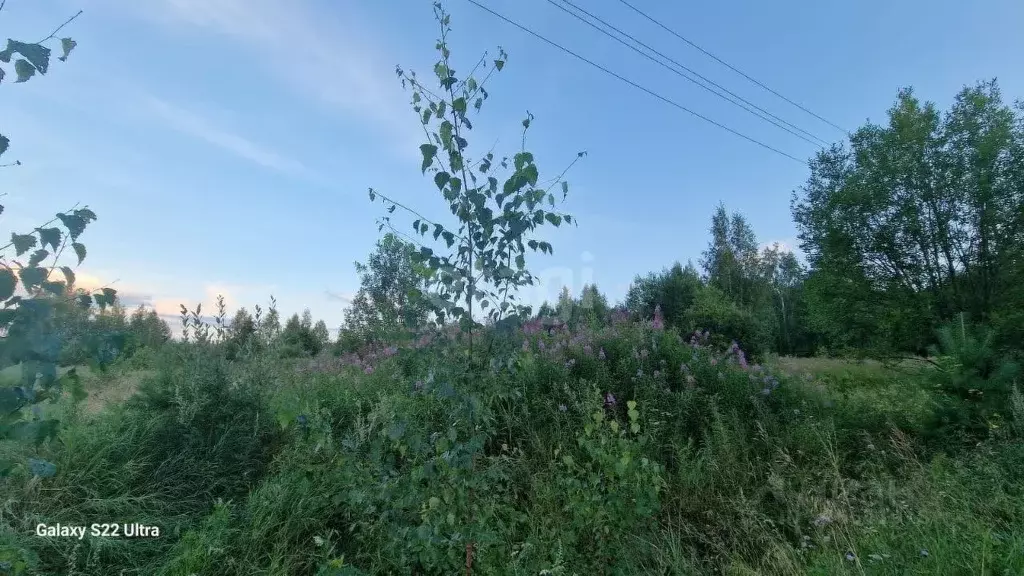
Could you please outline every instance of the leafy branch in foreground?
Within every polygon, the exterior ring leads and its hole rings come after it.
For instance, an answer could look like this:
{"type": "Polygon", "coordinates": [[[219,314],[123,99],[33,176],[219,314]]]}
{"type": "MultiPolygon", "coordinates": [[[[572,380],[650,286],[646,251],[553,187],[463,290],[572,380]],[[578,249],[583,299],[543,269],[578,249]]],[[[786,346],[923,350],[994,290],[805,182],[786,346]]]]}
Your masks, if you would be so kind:
{"type": "MultiPolygon", "coordinates": [[[[68,303],[88,308],[95,304],[102,310],[115,303],[116,290],[105,287],[93,293],[75,288],[75,272],[71,266],[61,265],[61,258],[69,243],[80,265],[88,253],[79,238],[97,215],[87,207],[75,207],[27,233],[12,233],[10,242],[0,248],[0,370],[13,366],[21,366],[20,385],[0,388],[0,438],[28,441],[38,446],[58,433],[59,421],[45,416],[41,404],[47,400],[55,402],[64,387],[70,388],[75,401],[83,398],[84,394],[74,368],[58,376],[58,365],[64,337],[56,311],[68,303]]],[[[51,49],[44,44],[55,38],[58,32],[78,16],[80,11],[38,42],[28,43],[8,39],[6,47],[0,51],[0,62],[13,65],[17,83],[26,82],[37,73],[46,74],[50,61],[51,49]]],[[[42,459],[32,458],[27,461],[27,468],[33,477],[48,477],[56,473],[56,466],[42,459]]],[[[71,38],[62,38],[59,60],[65,61],[76,44],[71,38]]],[[[0,476],[10,473],[19,463],[0,460],[0,476]]],[[[0,135],[0,156],[8,150],[10,141],[6,136],[0,135]]],[[[0,82],[8,75],[0,66],[0,82]]]]}
{"type": "MultiPolygon", "coordinates": [[[[551,189],[560,184],[562,201],[568,195],[568,183],[562,179],[568,168],[546,188],[538,185],[539,173],[533,154],[526,149],[526,134],[534,117],[529,112],[523,123],[522,147],[513,157],[496,160],[492,151],[474,162],[467,156],[468,134],[473,128],[469,109],[479,112],[489,95],[484,86],[491,75],[504,67],[507,55],[501,48],[480,82],[474,74],[481,67],[479,63],[468,76],[460,79],[452,67],[447,40],[450,30],[450,17],[437,2],[433,11],[440,26],[440,36],[435,47],[440,56],[433,69],[439,88],[439,94],[424,86],[414,73],[395,68],[403,86],[412,91],[412,105],[423,127],[427,142],[420,146],[423,174],[428,173],[458,222],[455,228],[430,220],[395,200],[370,188],[370,201],[380,198],[391,214],[399,207],[416,217],[412,227],[415,235],[444,242],[445,248],[438,251],[423,245],[413,255],[428,271],[432,293],[426,295],[442,323],[448,317],[472,325],[476,303],[495,322],[507,314],[522,312],[525,307],[516,302],[516,289],[533,284],[534,280],[526,265],[526,251],[553,253],[551,243],[536,239],[537,231],[545,225],[557,226],[574,222],[572,215],[553,211],[559,201],[551,189]],[[495,164],[503,170],[511,170],[502,184],[496,175],[495,164]]],[[[380,220],[379,229],[386,227],[396,232],[388,215],[380,220]]],[[[582,151],[569,167],[586,154],[582,151]]]]}
{"type": "MultiPolygon", "coordinates": [[[[0,50],[0,62],[10,65],[13,59],[13,68],[16,78],[13,83],[21,83],[26,82],[36,74],[45,75],[49,67],[52,50],[45,43],[55,39],[57,34],[68,24],[83,13],[80,11],[59,26],[45,38],[36,42],[28,43],[8,38],[5,49],[0,50]]],[[[78,43],[69,37],[60,38],[60,45],[61,54],[57,59],[64,63],[78,43]]],[[[0,157],[8,150],[10,143],[9,138],[0,133],[0,157]]],[[[9,75],[4,67],[0,67],[0,83],[9,75]]],[[[21,165],[20,160],[0,166],[21,165]]],[[[4,6],[0,2],[0,9],[4,6]]]]}

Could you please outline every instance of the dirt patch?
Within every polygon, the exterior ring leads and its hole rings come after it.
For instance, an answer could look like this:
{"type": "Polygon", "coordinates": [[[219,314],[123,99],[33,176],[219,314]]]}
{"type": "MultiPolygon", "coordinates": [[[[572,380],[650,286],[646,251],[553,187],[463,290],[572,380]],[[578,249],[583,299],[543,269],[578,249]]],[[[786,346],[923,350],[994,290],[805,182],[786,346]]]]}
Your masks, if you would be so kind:
{"type": "Polygon", "coordinates": [[[154,373],[151,371],[140,370],[111,375],[87,382],[85,386],[88,395],[84,402],[86,413],[94,414],[111,405],[118,405],[122,404],[134,395],[142,381],[154,373]]]}

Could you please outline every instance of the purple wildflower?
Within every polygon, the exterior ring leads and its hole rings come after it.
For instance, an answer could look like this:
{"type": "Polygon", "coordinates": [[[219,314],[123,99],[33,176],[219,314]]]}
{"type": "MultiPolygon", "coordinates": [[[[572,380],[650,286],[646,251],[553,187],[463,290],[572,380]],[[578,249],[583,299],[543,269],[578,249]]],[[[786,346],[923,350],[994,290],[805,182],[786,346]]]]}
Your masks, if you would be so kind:
{"type": "Polygon", "coordinates": [[[649,354],[648,350],[645,348],[640,351],[640,358],[645,359],[647,358],[649,354]]]}
{"type": "Polygon", "coordinates": [[[565,363],[566,367],[571,368],[575,365],[575,359],[570,359],[565,363]]]}
{"type": "Polygon", "coordinates": [[[654,313],[654,317],[652,321],[652,327],[656,330],[662,330],[664,327],[664,320],[660,306],[658,303],[655,308],[654,313]]]}
{"type": "Polygon", "coordinates": [[[568,411],[567,410],[567,408],[565,404],[560,404],[558,407],[559,411],[564,412],[568,411]]]}
{"type": "Polygon", "coordinates": [[[368,365],[368,366],[365,367],[364,372],[364,373],[368,375],[373,373],[374,370],[373,367],[368,365]]]}
{"type": "Polygon", "coordinates": [[[583,348],[584,352],[588,355],[592,355],[594,353],[590,344],[586,344],[583,348]]]}
{"type": "Polygon", "coordinates": [[[658,370],[655,370],[653,374],[653,375],[655,378],[659,378],[661,374],[662,373],[658,370]]]}
{"type": "Polygon", "coordinates": [[[606,355],[605,351],[602,346],[599,351],[599,358],[600,360],[604,360],[606,359],[606,355]]]}

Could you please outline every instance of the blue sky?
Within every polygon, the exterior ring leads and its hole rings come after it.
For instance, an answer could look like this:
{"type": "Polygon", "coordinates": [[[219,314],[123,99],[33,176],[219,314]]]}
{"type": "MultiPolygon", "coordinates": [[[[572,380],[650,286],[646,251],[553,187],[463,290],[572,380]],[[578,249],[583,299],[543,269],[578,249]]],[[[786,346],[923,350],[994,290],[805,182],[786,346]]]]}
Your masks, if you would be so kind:
{"type": "MultiPolygon", "coordinates": [[[[8,227],[23,232],[81,201],[100,215],[83,238],[90,251],[79,276],[86,282],[113,282],[131,304],[142,301],[172,316],[180,303],[209,307],[220,292],[232,307],[264,304],[272,293],[285,315],[307,308],[333,328],[341,323],[346,298],[359,288],[352,261],[365,259],[379,236],[375,221],[384,211],[366,195],[371,185],[435,218],[447,209],[430,180],[419,173],[420,128],[394,73],[395,64],[429,74],[437,30],[428,0],[9,0],[0,17],[0,33],[27,41],[40,38],[80,8],[86,11],[66,29],[80,43],[67,63],[54,62],[48,76],[0,90],[1,131],[13,140],[5,161],[21,160],[25,165],[0,171],[8,227]]],[[[681,112],[530,37],[463,0],[449,0],[456,72],[468,70],[485,51],[501,46],[510,54],[507,67],[488,84],[491,96],[470,138],[471,151],[514,154],[526,109],[536,116],[529,142],[545,178],[553,177],[583,149],[589,153],[569,174],[570,194],[564,207],[580,224],[550,235],[556,254],[533,258],[532,267],[546,283],[527,298],[554,297],[560,286],[595,282],[614,300],[622,297],[634,275],[698,257],[707,244],[710,215],[719,202],[746,215],[762,242],[795,243],[788,198],[807,176],[807,168],[681,112]]],[[[853,130],[868,119],[882,121],[899,88],[909,85],[944,108],[962,85],[997,76],[1007,101],[1024,96],[1023,51],[1024,3],[1014,0],[975,3],[926,0],[837,2],[725,0],[712,3],[631,2],[716,55],[838,125],[853,130]]],[[[484,4],[682,105],[803,159],[814,153],[815,147],[745,113],[585,26],[543,0],[479,0],[484,4]]],[[[635,14],[617,0],[574,1],[705,76],[829,142],[844,135],[761,90],[635,14]]]]}

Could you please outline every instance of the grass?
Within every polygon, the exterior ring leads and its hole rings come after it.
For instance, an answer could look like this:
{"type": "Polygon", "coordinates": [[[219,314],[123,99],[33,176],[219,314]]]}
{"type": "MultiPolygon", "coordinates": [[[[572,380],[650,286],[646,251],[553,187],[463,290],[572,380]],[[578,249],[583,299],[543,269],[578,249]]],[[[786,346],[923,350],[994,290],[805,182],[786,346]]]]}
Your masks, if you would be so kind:
{"type": "Polygon", "coordinates": [[[924,439],[935,404],[932,369],[824,359],[772,358],[764,368],[743,368],[721,351],[684,345],[671,334],[633,325],[571,335],[515,337],[495,357],[512,361],[464,380],[465,347],[450,344],[380,353],[355,367],[335,359],[312,370],[267,355],[228,363],[215,350],[171,345],[146,360],[87,378],[88,400],[82,406],[59,405],[65,424],[58,443],[42,448],[60,472],[44,482],[17,475],[5,479],[0,554],[25,559],[38,574],[447,574],[465,571],[467,542],[472,543],[474,574],[1024,574],[1024,444],[1002,429],[967,450],[930,450],[924,439]],[[73,524],[110,521],[159,524],[160,539],[59,541],[30,535],[37,522],[73,524]],[[610,391],[615,406],[603,406],[610,391]]]}

